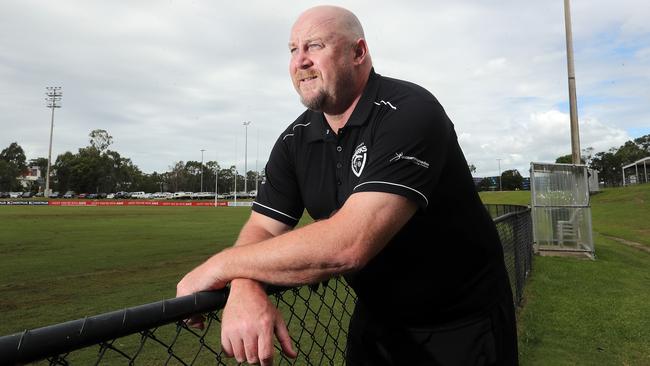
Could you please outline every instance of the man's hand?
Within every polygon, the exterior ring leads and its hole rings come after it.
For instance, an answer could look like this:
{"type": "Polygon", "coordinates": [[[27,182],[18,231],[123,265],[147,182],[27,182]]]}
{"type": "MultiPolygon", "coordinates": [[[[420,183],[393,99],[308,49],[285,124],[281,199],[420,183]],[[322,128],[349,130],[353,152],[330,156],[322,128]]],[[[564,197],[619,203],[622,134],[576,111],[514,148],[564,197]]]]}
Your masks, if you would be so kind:
{"type": "Polygon", "coordinates": [[[246,361],[250,364],[272,365],[274,352],[273,341],[274,333],[278,340],[283,353],[289,357],[294,358],[298,355],[293,349],[287,327],[279,311],[269,300],[264,290],[257,282],[245,279],[238,279],[233,281],[229,297],[222,316],[221,339],[223,351],[230,357],[235,357],[239,363],[246,361]]]}
{"type": "MultiPolygon", "coordinates": [[[[219,277],[218,271],[220,266],[214,262],[216,262],[216,255],[196,268],[184,276],[182,280],[177,285],[177,292],[176,297],[180,297],[202,291],[215,290],[220,289],[226,286],[227,282],[219,277]]],[[[204,318],[202,315],[198,314],[189,319],[186,320],[186,324],[191,327],[202,329],[204,328],[204,318]]]]}

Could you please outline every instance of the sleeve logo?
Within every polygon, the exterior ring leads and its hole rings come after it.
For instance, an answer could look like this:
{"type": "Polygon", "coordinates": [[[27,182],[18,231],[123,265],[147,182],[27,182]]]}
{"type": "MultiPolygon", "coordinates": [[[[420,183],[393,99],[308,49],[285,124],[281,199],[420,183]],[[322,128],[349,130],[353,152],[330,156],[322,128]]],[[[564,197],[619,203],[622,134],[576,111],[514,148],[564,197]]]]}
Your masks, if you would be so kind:
{"type": "Polygon", "coordinates": [[[365,166],[367,158],[367,147],[362,143],[356,148],[352,157],[351,164],[351,168],[354,174],[359,178],[365,166]]]}
{"type": "Polygon", "coordinates": [[[411,162],[422,167],[427,168],[429,167],[429,163],[421,160],[414,157],[404,155],[404,154],[405,153],[402,152],[394,154],[396,155],[389,160],[391,162],[395,162],[399,160],[406,160],[411,162]]]}

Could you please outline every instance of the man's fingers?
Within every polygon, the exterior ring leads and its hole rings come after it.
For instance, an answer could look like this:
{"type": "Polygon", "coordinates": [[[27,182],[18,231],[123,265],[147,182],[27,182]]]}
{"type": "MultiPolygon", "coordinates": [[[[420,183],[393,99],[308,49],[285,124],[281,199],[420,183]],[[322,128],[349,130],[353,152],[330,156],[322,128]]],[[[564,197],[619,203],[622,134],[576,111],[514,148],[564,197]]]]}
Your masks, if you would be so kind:
{"type": "Polygon", "coordinates": [[[221,339],[221,343],[222,349],[224,353],[227,357],[233,357],[234,355],[233,348],[231,344],[229,337],[228,339],[222,332],[221,339]]]}
{"type": "Polygon", "coordinates": [[[297,352],[295,352],[293,348],[291,339],[286,325],[281,315],[276,316],[275,330],[275,334],[278,339],[283,353],[289,357],[293,358],[297,357],[297,352]]]}
{"type": "Polygon", "coordinates": [[[234,356],[237,361],[237,362],[242,363],[247,360],[246,359],[246,355],[245,353],[243,341],[240,339],[236,339],[231,341],[231,343],[233,351],[234,356]]]}
{"type": "Polygon", "coordinates": [[[246,361],[250,364],[256,364],[259,362],[258,353],[258,336],[248,337],[244,342],[244,349],[246,357],[246,361]]]}
{"type": "Polygon", "coordinates": [[[269,328],[258,337],[258,349],[259,363],[263,366],[273,365],[273,357],[274,353],[273,340],[273,329],[269,328]]]}
{"type": "Polygon", "coordinates": [[[201,315],[195,315],[190,318],[185,320],[185,322],[188,327],[196,328],[202,330],[204,329],[204,324],[205,318],[201,315]]]}

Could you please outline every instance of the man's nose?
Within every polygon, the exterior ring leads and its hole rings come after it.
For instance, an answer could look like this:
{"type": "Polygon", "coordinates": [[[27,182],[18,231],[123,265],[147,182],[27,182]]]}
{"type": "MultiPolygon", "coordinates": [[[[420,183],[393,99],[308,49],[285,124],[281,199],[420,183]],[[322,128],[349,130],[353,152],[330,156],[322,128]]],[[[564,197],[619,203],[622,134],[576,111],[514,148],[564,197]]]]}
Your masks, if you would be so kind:
{"type": "Polygon", "coordinates": [[[306,69],[312,66],[313,64],[307,53],[301,50],[297,50],[293,58],[294,67],[298,69],[306,69]]]}

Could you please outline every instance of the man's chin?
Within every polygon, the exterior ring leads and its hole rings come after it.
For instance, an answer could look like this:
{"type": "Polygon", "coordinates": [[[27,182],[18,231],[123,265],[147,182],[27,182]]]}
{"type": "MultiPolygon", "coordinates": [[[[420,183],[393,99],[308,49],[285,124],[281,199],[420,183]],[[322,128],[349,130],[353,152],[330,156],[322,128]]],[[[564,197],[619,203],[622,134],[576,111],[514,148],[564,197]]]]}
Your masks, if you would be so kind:
{"type": "Polygon", "coordinates": [[[307,108],[313,111],[317,112],[321,112],[323,107],[324,102],[324,98],[322,96],[318,96],[310,98],[305,98],[305,97],[301,95],[301,103],[307,108]]]}

